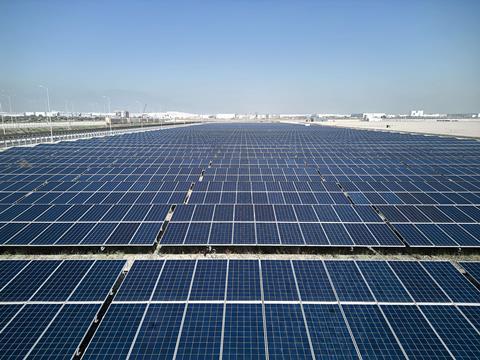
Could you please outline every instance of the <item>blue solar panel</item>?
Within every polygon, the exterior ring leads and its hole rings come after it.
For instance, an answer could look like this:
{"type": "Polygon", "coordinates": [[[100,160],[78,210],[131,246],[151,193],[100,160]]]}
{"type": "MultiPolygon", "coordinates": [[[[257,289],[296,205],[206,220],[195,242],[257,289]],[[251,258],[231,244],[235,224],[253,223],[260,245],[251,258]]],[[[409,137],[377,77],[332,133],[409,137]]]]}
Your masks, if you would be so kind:
{"type": "Polygon", "coordinates": [[[422,265],[436,281],[443,290],[454,302],[461,303],[480,303],[480,291],[464,277],[460,273],[453,265],[448,262],[421,262],[422,265]]]}
{"type": "Polygon", "coordinates": [[[386,302],[413,302],[413,299],[408,294],[400,282],[386,262],[382,261],[357,261],[358,266],[368,284],[370,289],[373,293],[377,301],[386,302]]]}
{"type": "Polygon", "coordinates": [[[164,263],[162,260],[149,261],[136,260],[129,271],[127,277],[123,282],[115,298],[116,301],[148,301],[150,298],[156,284],[164,263]]]}
{"type": "Polygon", "coordinates": [[[322,261],[293,261],[296,278],[302,301],[337,301],[326,272],[322,261]]]}
{"type": "Polygon", "coordinates": [[[358,357],[353,341],[340,309],[337,305],[324,304],[320,305],[304,305],[305,316],[311,339],[313,348],[316,358],[349,358],[353,359],[358,357]]]}
{"type": "Polygon", "coordinates": [[[471,276],[479,283],[480,283],[480,262],[460,262],[460,265],[465,269],[467,273],[471,276]]]}
{"type": "Polygon", "coordinates": [[[225,296],[227,261],[221,260],[216,261],[210,260],[199,260],[196,267],[195,274],[192,286],[190,297],[191,300],[223,300],[225,296]]]}
{"type": "Polygon", "coordinates": [[[32,299],[34,301],[66,301],[69,297],[80,281],[89,270],[93,264],[94,261],[88,260],[75,260],[71,261],[64,261],[35,294],[32,299]]]}
{"type": "Polygon", "coordinates": [[[325,264],[339,300],[342,301],[373,301],[374,299],[361,275],[354,262],[350,261],[326,261],[325,264]]]}
{"type": "Polygon", "coordinates": [[[390,261],[389,263],[403,284],[415,301],[420,302],[451,302],[441,289],[421,266],[419,263],[411,261],[390,261]]]}
{"type": "Polygon", "coordinates": [[[159,279],[154,293],[151,300],[162,301],[186,301],[187,299],[192,281],[193,272],[195,267],[195,260],[169,260],[171,261],[166,261],[159,279]]]}
{"type": "Polygon", "coordinates": [[[176,304],[150,304],[146,313],[130,354],[130,358],[137,359],[147,359],[172,358],[174,354],[181,323],[184,312],[185,304],[174,303],[176,304]]]}
{"type": "Polygon", "coordinates": [[[176,358],[185,359],[212,358],[218,358],[220,354],[223,313],[224,308],[224,304],[189,304],[187,310],[182,330],[176,358]]]}
{"type": "Polygon", "coordinates": [[[404,359],[405,357],[393,334],[379,309],[376,305],[343,305],[343,310],[354,338],[362,357],[376,359],[404,359]]]}
{"type": "Polygon", "coordinates": [[[125,264],[125,261],[119,260],[105,260],[107,261],[97,260],[77,287],[69,299],[71,301],[104,301],[113,286],[119,277],[122,270],[125,264]]]}
{"type": "Polygon", "coordinates": [[[4,287],[14,277],[29,263],[29,261],[19,260],[0,260],[0,289],[4,287]]]}
{"type": "Polygon", "coordinates": [[[306,359],[314,357],[308,341],[304,319],[299,305],[295,304],[266,304],[265,309],[266,324],[268,343],[268,348],[269,358],[273,359],[296,358],[306,359]]]}
{"type": "Polygon", "coordinates": [[[61,263],[61,261],[49,260],[45,260],[43,261],[38,261],[32,262],[17,276],[0,291],[0,301],[27,301],[32,297],[41,285],[42,285],[61,263]]]}
{"type": "Polygon", "coordinates": [[[298,300],[298,294],[294,276],[290,262],[281,260],[265,260],[261,262],[264,297],[265,300],[288,301],[298,300]]]}
{"type": "Polygon", "coordinates": [[[401,305],[395,306],[382,306],[384,313],[400,342],[407,356],[414,358],[422,358],[451,359],[451,356],[447,350],[421,313],[415,306],[401,305]]]}
{"type": "Polygon", "coordinates": [[[261,288],[260,281],[259,264],[257,260],[230,260],[229,263],[228,277],[227,300],[261,300],[261,288]]]}
{"type": "Polygon", "coordinates": [[[27,304],[20,312],[3,330],[0,334],[0,354],[7,355],[9,354],[17,358],[24,357],[35,343],[44,330],[60,309],[61,305],[57,304],[27,304]]]}
{"type": "Polygon", "coordinates": [[[224,334],[222,358],[229,359],[247,358],[252,359],[262,359],[266,357],[263,325],[262,308],[262,304],[227,304],[225,311],[225,317],[224,334]]]}
{"type": "Polygon", "coordinates": [[[0,329],[3,329],[6,324],[11,321],[17,312],[21,309],[22,305],[18,304],[16,305],[0,305],[0,329]]]}
{"type": "Polygon", "coordinates": [[[36,345],[30,351],[28,356],[32,358],[47,359],[61,359],[73,357],[81,341],[84,337],[91,324],[94,320],[96,314],[100,307],[98,304],[69,304],[64,306],[55,319],[50,325],[45,333],[41,337],[36,345]]]}
{"type": "Polygon", "coordinates": [[[112,304],[109,308],[94,336],[89,344],[83,357],[85,359],[112,358],[125,358],[128,354],[139,325],[145,311],[146,304],[112,304]]]}
{"type": "Polygon", "coordinates": [[[452,306],[422,306],[421,310],[425,315],[432,326],[451,352],[456,358],[468,359],[477,359],[480,352],[480,336],[478,332],[458,310],[452,306]]]}

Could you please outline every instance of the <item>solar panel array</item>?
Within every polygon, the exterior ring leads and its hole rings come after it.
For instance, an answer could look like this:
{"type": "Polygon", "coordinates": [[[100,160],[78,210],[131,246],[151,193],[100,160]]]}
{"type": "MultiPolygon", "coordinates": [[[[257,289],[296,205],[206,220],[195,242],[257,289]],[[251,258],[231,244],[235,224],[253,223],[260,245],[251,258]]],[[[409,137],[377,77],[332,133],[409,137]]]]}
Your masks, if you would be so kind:
{"type": "Polygon", "coordinates": [[[464,276],[452,263],[443,261],[263,260],[136,260],[123,280],[120,276],[126,261],[112,260],[1,260],[0,267],[0,352],[2,358],[72,358],[82,344],[87,348],[82,358],[182,358],[217,357],[238,358],[332,357],[347,358],[392,357],[477,358],[480,350],[480,262],[463,262],[458,264],[469,276],[464,276]],[[111,304],[106,303],[107,296],[119,281],[120,286],[111,304]],[[105,303],[108,309],[98,325],[95,320],[105,303]],[[91,338],[86,334],[96,328],[91,338]]]}
{"type": "Polygon", "coordinates": [[[118,280],[126,261],[116,260],[11,260],[0,260],[0,358],[21,358],[68,359],[74,356],[115,284],[118,280]]]}
{"type": "Polygon", "coordinates": [[[0,224],[1,246],[152,246],[161,237],[160,244],[166,246],[193,245],[325,246],[412,247],[478,247],[480,243],[480,142],[472,140],[313,126],[309,127],[290,124],[209,124],[158,131],[10,149],[0,153],[0,224]],[[173,217],[162,237],[162,231],[173,211],[173,217]]]}
{"type": "MultiPolygon", "coordinates": [[[[480,351],[480,290],[449,262],[406,261],[234,260],[136,260],[129,272],[86,350],[84,358],[220,358],[360,358],[380,357],[389,358],[477,358],[480,351]]],[[[467,263],[466,268],[480,270],[480,263],[467,263]]]]}

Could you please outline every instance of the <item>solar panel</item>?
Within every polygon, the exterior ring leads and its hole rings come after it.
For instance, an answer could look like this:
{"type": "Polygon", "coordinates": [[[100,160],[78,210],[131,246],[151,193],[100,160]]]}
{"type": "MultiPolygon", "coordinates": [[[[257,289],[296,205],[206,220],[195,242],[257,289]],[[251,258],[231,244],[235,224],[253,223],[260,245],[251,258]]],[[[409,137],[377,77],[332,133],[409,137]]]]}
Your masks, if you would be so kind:
{"type": "Polygon", "coordinates": [[[0,292],[0,301],[26,301],[30,299],[41,286],[54,272],[60,265],[62,261],[50,260],[44,260],[42,261],[38,261],[32,262],[20,273],[11,281],[4,286],[0,292]]]}
{"type": "Polygon", "coordinates": [[[266,358],[262,310],[262,304],[227,304],[225,311],[225,316],[224,335],[222,351],[222,358],[230,359],[247,358],[253,359],[266,358]]]}
{"type": "Polygon", "coordinates": [[[438,359],[450,359],[451,355],[418,309],[414,306],[402,305],[395,306],[382,306],[382,309],[392,328],[395,332],[407,356],[412,357],[430,357],[438,359]]]}
{"type": "Polygon", "coordinates": [[[35,343],[38,337],[41,335],[45,328],[55,316],[62,306],[58,304],[27,304],[20,312],[3,330],[0,334],[0,354],[14,354],[15,357],[24,357],[35,343]]]}
{"type": "Polygon", "coordinates": [[[329,304],[313,305],[304,305],[306,322],[308,326],[313,348],[316,358],[357,358],[358,355],[348,328],[342,315],[340,308],[336,305],[329,304]]]}
{"type": "Polygon", "coordinates": [[[78,347],[94,319],[96,314],[100,308],[100,304],[68,304],[63,307],[46,331],[37,341],[35,345],[28,351],[28,356],[34,358],[38,358],[61,359],[71,357],[75,354],[78,347]]]}
{"type": "Polygon", "coordinates": [[[167,304],[150,304],[142,322],[137,335],[130,351],[130,358],[136,359],[155,358],[163,357],[168,358],[172,358],[175,352],[176,345],[184,311],[185,305],[179,303],[167,304]]]}
{"type": "Polygon", "coordinates": [[[293,261],[296,279],[302,301],[336,301],[335,295],[329,280],[322,261],[293,261]]]}
{"type": "Polygon", "coordinates": [[[420,302],[451,302],[442,290],[434,281],[427,272],[423,269],[419,263],[411,261],[390,261],[389,263],[398,277],[415,301],[420,302]]]}
{"type": "Polygon", "coordinates": [[[289,261],[275,260],[265,260],[261,262],[264,298],[265,300],[288,301],[298,300],[298,294],[295,282],[295,280],[291,265],[289,261]]]}
{"type": "Polygon", "coordinates": [[[373,301],[374,299],[367,285],[363,279],[360,272],[356,267],[354,262],[350,261],[326,261],[325,264],[334,288],[335,288],[338,299],[342,301],[373,301]]]}
{"type": "Polygon", "coordinates": [[[405,357],[396,339],[389,326],[378,307],[374,305],[342,305],[348,323],[362,357],[373,358],[405,359],[405,357]]]}
{"type": "Polygon", "coordinates": [[[303,359],[313,358],[312,354],[312,350],[309,343],[307,335],[307,331],[300,306],[295,304],[267,304],[265,308],[266,327],[267,331],[269,358],[279,359],[287,357],[290,358],[305,358],[303,359]]]}
{"type": "Polygon", "coordinates": [[[152,300],[161,301],[186,301],[187,299],[195,267],[195,260],[169,260],[171,261],[166,261],[152,297],[152,300]]]}
{"type": "Polygon", "coordinates": [[[455,358],[469,358],[473,359],[477,357],[480,351],[480,342],[478,330],[470,324],[468,320],[454,307],[448,306],[422,306],[421,310],[444,343],[448,348],[455,358]]]}
{"type": "Polygon", "coordinates": [[[421,262],[422,265],[441,287],[446,294],[455,302],[460,303],[480,303],[480,291],[456,270],[452,264],[448,262],[421,262]]]}
{"type": "Polygon", "coordinates": [[[373,293],[377,301],[384,302],[411,302],[413,301],[395,274],[386,262],[382,261],[357,261],[356,263],[368,285],[370,289],[373,293]]]}
{"type": "Polygon", "coordinates": [[[190,296],[190,300],[223,300],[225,297],[225,292],[227,268],[227,261],[200,260],[197,263],[190,296]]]}
{"type": "Polygon", "coordinates": [[[180,341],[176,353],[176,358],[189,358],[194,359],[210,357],[214,358],[218,358],[220,354],[222,329],[222,324],[224,307],[223,304],[189,304],[187,310],[184,323],[182,329],[180,341]]]}
{"type": "Polygon", "coordinates": [[[227,296],[227,300],[261,300],[261,288],[260,279],[259,264],[257,260],[229,260],[227,296]]]}
{"type": "Polygon", "coordinates": [[[150,298],[156,284],[164,263],[162,260],[154,261],[135,261],[132,267],[129,271],[129,275],[122,284],[115,298],[116,301],[148,301],[150,298]]]}
{"type": "Polygon", "coordinates": [[[101,325],[97,330],[94,337],[89,344],[83,357],[86,359],[95,359],[100,357],[105,358],[117,358],[121,357],[125,358],[129,354],[130,347],[146,308],[146,304],[112,304],[102,320],[101,325]]]}

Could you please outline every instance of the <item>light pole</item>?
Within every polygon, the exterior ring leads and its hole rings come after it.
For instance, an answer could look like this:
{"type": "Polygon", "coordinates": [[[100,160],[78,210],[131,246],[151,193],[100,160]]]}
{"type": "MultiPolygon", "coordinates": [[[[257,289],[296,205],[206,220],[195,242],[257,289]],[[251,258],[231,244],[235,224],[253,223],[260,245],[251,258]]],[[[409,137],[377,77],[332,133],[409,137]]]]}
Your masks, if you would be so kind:
{"type": "MultiPolygon", "coordinates": [[[[11,123],[13,124],[14,123],[12,106],[11,95],[10,95],[4,91],[6,90],[2,90],[0,91],[4,97],[8,99],[9,105],[9,111],[11,119],[11,123]]],[[[4,125],[4,117],[2,114],[2,122],[4,125]]],[[[5,126],[4,128],[4,135],[5,133],[5,126]]]]}
{"type": "Polygon", "coordinates": [[[2,107],[2,103],[0,103],[0,112],[2,112],[1,116],[2,120],[3,133],[4,137],[4,146],[6,149],[6,132],[4,120],[4,116],[2,107]]]}
{"type": "MultiPolygon", "coordinates": [[[[102,98],[106,99],[108,106],[108,116],[109,114],[110,116],[110,110],[111,100],[109,96],[102,96],[102,98]]],[[[109,120],[110,135],[112,135],[112,118],[109,116],[109,120]]]]}
{"type": "Polygon", "coordinates": [[[4,91],[6,90],[1,90],[2,95],[8,99],[9,105],[9,111],[12,116],[13,109],[12,111],[12,106],[11,95],[8,94],[4,91]]]}
{"type": "Polygon", "coordinates": [[[112,112],[111,111],[111,98],[108,96],[102,96],[102,98],[106,99],[108,108],[108,113],[112,112]]]}
{"type": "Polygon", "coordinates": [[[141,126],[142,127],[143,127],[143,123],[142,110],[142,103],[140,101],[136,100],[134,101],[139,104],[139,110],[140,108],[139,115],[139,119],[141,126]]]}
{"type": "Polygon", "coordinates": [[[49,122],[50,128],[50,133],[51,143],[53,143],[53,130],[51,118],[50,113],[50,104],[49,91],[48,87],[42,85],[37,86],[46,90],[47,102],[47,108],[48,112],[47,117],[49,122]]]}

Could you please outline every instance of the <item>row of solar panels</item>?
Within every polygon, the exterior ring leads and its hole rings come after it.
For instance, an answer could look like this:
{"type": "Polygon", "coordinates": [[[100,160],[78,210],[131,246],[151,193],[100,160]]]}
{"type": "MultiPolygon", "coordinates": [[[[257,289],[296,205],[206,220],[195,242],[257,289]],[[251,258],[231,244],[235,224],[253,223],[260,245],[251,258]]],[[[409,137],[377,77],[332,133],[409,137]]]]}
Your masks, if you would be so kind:
{"type": "Polygon", "coordinates": [[[480,263],[460,263],[475,284],[465,277],[450,262],[374,261],[180,260],[135,261],[114,299],[91,339],[85,337],[93,325],[107,294],[118,280],[125,263],[121,261],[0,261],[0,353],[13,358],[71,358],[82,344],[87,347],[83,358],[248,358],[415,358],[477,358],[480,350],[480,293],[478,289],[480,277],[480,263]]]}
{"type": "Polygon", "coordinates": [[[379,223],[303,223],[281,222],[237,222],[233,223],[223,222],[178,222],[169,224],[165,233],[161,238],[160,244],[168,246],[189,245],[233,245],[237,246],[246,245],[272,246],[279,245],[338,247],[402,247],[406,244],[411,247],[456,247],[480,247],[480,224],[393,224],[394,232],[387,224],[379,223]]]}
{"type": "MultiPolygon", "coordinates": [[[[477,287],[480,283],[480,262],[462,262],[458,264],[470,275],[468,280],[451,262],[439,261],[395,261],[309,260],[136,260],[115,297],[113,302],[138,301],[259,301],[350,302],[475,304],[480,305],[480,292],[477,287]]],[[[123,260],[0,260],[0,303],[25,302],[103,302],[118,278],[125,264],[123,260]]]]}
{"type": "Polygon", "coordinates": [[[197,174],[199,170],[208,169],[207,176],[244,177],[258,180],[258,177],[285,176],[295,176],[302,177],[318,179],[319,173],[329,182],[348,181],[350,177],[356,181],[368,180],[389,182],[394,181],[404,182],[413,181],[444,181],[450,178],[460,181],[469,181],[478,183],[478,175],[464,169],[435,169],[428,171],[417,171],[406,174],[402,172],[383,171],[379,168],[368,168],[354,171],[349,168],[333,171],[336,165],[325,165],[323,172],[313,164],[304,164],[293,165],[289,164],[247,165],[224,164],[224,165],[212,164],[211,158],[205,154],[201,164],[172,164],[168,167],[163,165],[154,168],[146,167],[141,164],[124,164],[124,168],[119,164],[120,168],[110,166],[106,164],[101,167],[90,162],[85,165],[71,166],[69,162],[62,163],[57,166],[53,166],[45,164],[29,164],[28,167],[23,167],[19,164],[1,169],[2,173],[2,180],[12,181],[16,180],[23,181],[27,179],[62,180],[64,176],[81,176],[81,180],[110,179],[133,179],[142,181],[174,176],[197,174]],[[210,164],[216,167],[210,168],[210,164]],[[445,172],[439,174],[440,170],[445,172]]]}
{"type": "MultiPolygon", "coordinates": [[[[475,247],[480,245],[480,225],[478,221],[478,209],[471,207],[442,207],[443,211],[433,207],[409,207],[383,207],[379,209],[391,222],[397,236],[370,206],[360,206],[258,205],[254,206],[244,205],[178,205],[161,243],[165,245],[207,244],[228,245],[273,245],[278,244],[293,245],[340,246],[405,246],[397,235],[401,235],[403,241],[411,246],[475,247]],[[431,217],[426,217],[425,212],[431,217]]],[[[147,205],[52,205],[14,205],[0,213],[2,240],[2,245],[69,245],[76,244],[91,245],[95,244],[118,245],[152,245],[156,240],[171,206],[147,205]]]]}
{"type": "MultiPolygon", "coordinates": [[[[339,190],[335,192],[304,192],[273,190],[267,192],[255,191],[200,191],[194,188],[190,202],[195,203],[215,204],[219,203],[228,204],[349,204],[350,200],[357,205],[480,205],[480,197],[475,193],[460,192],[442,193],[380,192],[361,193],[355,192],[348,192],[349,199],[339,190]]],[[[144,191],[133,189],[121,191],[96,190],[72,191],[18,191],[12,192],[8,191],[0,192],[0,204],[6,205],[15,203],[38,204],[98,204],[102,203],[111,204],[150,204],[181,203],[185,199],[187,190],[179,191],[144,191]]]]}
{"type": "MultiPolygon", "coordinates": [[[[204,181],[197,183],[197,190],[204,191],[276,191],[321,192],[330,191],[337,192],[342,188],[347,191],[358,192],[424,192],[428,193],[443,192],[478,192],[480,184],[473,182],[431,181],[424,179],[420,181],[352,181],[329,181],[320,182],[304,181],[292,181],[288,182],[282,181],[260,181],[251,177],[246,181],[206,181],[204,175],[204,181]]],[[[77,176],[70,180],[54,178],[56,177],[26,175],[9,178],[5,176],[1,180],[1,191],[90,191],[94,190],[107,191],[181,191],[190,186],[190,182],[171,182],[159,180],[163,183],[142,179],[142,175],[136,177],[128,176],[118,180],[112,179],[94,178],[82,179],[77,176]]],[[[197,181],[201,171],[196,176],[197,181]]]]}

